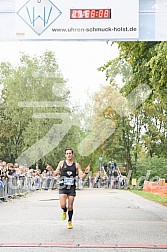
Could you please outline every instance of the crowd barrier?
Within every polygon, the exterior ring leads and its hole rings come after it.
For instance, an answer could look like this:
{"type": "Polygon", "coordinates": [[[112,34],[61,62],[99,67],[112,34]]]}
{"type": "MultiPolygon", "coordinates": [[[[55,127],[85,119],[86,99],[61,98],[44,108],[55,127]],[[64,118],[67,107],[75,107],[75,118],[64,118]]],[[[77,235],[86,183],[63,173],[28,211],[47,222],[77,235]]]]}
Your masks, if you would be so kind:
{"type": "Polygon", "coordinates": [[[167,197],[167,183],[161,183],[155,182],[145,181],[144,180],[143,191],[148,192],[155,193],[163,195],[166,195],[167,197]]]}
{"type": "Polygon", "coordinates": [[[11,178],[4,178],[0,180],[0,200],[5,200],[5,201],[11,198],[13,198],[19,196],[24,196],[28,193],[32,191],[44,189],[45,190],[51,189],[56,189],[57,187],[57,179],[56,181],[55,177],[51,178],[45,178],[41,180],[39,179],[40,180],[30,177],[21,177],[15,178],[17,177],[13,177],[11,178]]]}
{"type": "MultiPolygon", "coordinates": [[[[24,177],[20,177],[2,178],[0,181],[0,201],[6,201],[9,199],[24,196],[30,192],[38,190],[51,190],[58,189],[59,187],[59,179],[53,176],[49,177],[45,177],[41,178],[37,177],[38,178],[22,176],[24,177]]],[[[83,189],[83,187],[94,188],[109,188],[109,187],[113,188],[112,185],[112,180],[109,185],[107,180],[97,180],[99,181],[92,180],[92,178],[88,176],[87,179],[83,180],[83,181],[77,177],[76,180],[76,189],[83,189]]]]}
{"type": "MultiPolygon", "coordinates": [[[[30,192],[38,190],[51,190],[58,189],[59,187],[59,179],[53,176],[40,178],[40,177],[34,178],[36,177],[27,177],[25,176],[23,177],[1,178],[0,182],[0,201],[6,201],[9,199],[24,196],[30,192]]],[[[76,179],[76,188],[78,189],[82,189],[85,185],[89,187],[91,187],[90,186],[87,180],[84,184],[83,181],[77,178],[76,179]]]]}

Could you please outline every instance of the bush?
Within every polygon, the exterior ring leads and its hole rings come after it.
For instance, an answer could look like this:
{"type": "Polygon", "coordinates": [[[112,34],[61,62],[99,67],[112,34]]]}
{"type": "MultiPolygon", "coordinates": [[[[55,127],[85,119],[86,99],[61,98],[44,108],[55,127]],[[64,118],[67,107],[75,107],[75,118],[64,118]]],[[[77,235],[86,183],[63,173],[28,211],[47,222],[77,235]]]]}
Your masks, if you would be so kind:
{"type": "Polygon", "coordinates": [[[135,174],[133,174],[137,179],[142,176],[147,176],[146,180],[147,179],[148,180],[152,179],[152,181],[154,177],[164,178],[167,183],[167,159],[161,157],[159,158],[155,156],[156,157],[152,157],[139,159],[137,163],[136,164],[136,170],[135,174]]]}

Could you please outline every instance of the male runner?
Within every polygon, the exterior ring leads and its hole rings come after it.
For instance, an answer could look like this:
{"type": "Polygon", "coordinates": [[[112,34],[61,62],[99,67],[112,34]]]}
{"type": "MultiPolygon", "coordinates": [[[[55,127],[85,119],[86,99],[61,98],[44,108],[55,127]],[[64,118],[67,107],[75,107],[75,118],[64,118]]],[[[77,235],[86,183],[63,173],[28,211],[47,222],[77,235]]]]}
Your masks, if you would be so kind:
{"type": "Polygon", "coordinates": [[[78,174],[80,178],[84,179],[89,172],[90,168],[89,164],[86,168],[84,174],[82,171],[80,164],[73,161],[74,156],[73,149],[69,148],[65,149],[65,154],[66,160],[64,160],[60,161],[54,173],[54,175],[56,175],[60,174],[60,182],[59,195],[60,205],[63,211],[62,214],[62,220],[65,220],[67,211],[68,209],[68,229],[72,229],[73,228],[72,224],[73,208],[74,198],[76,195],[76,182],[75,184],[76,175],[78,174]]]}

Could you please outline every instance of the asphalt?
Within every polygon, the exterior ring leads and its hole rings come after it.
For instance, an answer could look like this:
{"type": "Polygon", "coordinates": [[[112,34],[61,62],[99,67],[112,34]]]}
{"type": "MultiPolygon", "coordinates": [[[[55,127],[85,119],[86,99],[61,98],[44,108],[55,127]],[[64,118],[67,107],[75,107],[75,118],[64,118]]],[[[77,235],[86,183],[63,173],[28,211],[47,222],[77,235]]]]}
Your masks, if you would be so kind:
{"type": "Polygon", "coordinates": [[[78,190],[74,205],[73,226],[72,230],[67,229],[67,220],[61,221],[61,210],[59,204],[58,190],[50,191],[40,191],[34,192],[24,197],[8,201],[0,204],[0,225],[1,229],[0,236],[0,252],[31,251],[36,252],[69,251],[119,251],[138,252],[167,251],[167,207],[143,198],[126,190],[110,189],[89,189],[85,188],[82,190],[78,190]]]}

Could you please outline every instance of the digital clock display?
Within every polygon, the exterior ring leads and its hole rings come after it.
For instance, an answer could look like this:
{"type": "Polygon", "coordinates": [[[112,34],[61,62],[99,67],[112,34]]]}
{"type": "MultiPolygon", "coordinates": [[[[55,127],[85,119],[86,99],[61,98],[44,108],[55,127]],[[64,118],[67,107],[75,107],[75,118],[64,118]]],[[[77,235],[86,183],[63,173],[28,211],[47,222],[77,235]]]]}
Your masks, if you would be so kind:
{"type": "Polygon", "coordinates": [[[70,19],[111,19],[111,9],[70,9],[70,19]]]}

